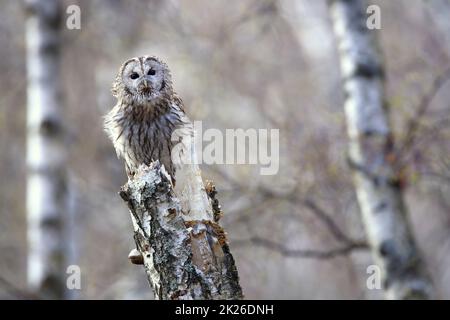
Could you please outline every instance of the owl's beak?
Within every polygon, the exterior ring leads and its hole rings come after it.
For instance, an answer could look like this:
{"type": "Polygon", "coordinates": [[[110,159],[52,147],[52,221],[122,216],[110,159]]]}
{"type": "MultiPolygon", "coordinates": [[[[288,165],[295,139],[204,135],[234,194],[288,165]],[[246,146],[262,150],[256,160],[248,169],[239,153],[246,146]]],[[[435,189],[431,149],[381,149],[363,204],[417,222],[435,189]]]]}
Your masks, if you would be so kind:
{"type": "Polygon", "coordinates": [[[147,79],[144,79],[141,83],[140,92],[146,94],[150,94],[151,92],[151,88],[147,79]]]}

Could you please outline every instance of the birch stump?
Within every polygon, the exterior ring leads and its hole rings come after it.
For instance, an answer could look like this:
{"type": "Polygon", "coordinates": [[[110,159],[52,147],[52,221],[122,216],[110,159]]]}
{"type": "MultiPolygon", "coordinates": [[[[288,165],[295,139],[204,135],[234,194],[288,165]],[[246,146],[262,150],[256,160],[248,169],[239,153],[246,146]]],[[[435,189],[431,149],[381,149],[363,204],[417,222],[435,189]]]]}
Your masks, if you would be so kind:
{"type": "Polygon", "coordinates": [[[425,271],[422,259],[415,243],[407,217],[407,211],[403,201],[401,187],[393,166],[392,160],[394,155],[392,134],[388,120],[388,110],[384,94],[384,71],[374,32],[366,28],[366,3],[358,0],[336,0],[330,2],[330,10],[339,48],[341,70],[345,92],[345,111],[349,141],[349,162],[354,174],[354,183],[364,225],[376,263],[380,267],[386,297],[392,299],[424,299],[432,297],[432,284],[425,271]]]}
{"type": "MultiPolygon", "coordinates": [[[[224,230],[218,223],[221,214],[214,197],[215,189],[210,183],[205,190],[199,168],[195,161],[178,167],[176,177],[176,187],[174,191],[170,177],[162,165],[157,161],[148,166],[142,165],[135,176],[121,189],[120,196],[128,205],[134,228],[134,237],[137,250],[141,253],[148,280],[153,289],[156,299],[171,300],[214,299],[239,299],[243,297],[234,260],[229,248],[224,230]]],[[[188,138],[189,153],[195,158],[195,148],[188,138]]]]}
{"type": "Polygon", "coordinates": [[[27,0],[26,5],[27,18],[26,23],[27,62],[28,79],[27,104],[27,164],[28,168],[27,189],[28,237],[29,248],[28,257],[28,280],[31,290],[38,293],[45,298],[63,298],[65,289],[65,279],[63,215],[67,210],[66,204],[67,193],[65,165],[66,157],[64,142],[64,133],[61,117],[61,100],[59,67],[60,57],[59,51],[60,39],[61,8],[58,0],[27,0]]]}

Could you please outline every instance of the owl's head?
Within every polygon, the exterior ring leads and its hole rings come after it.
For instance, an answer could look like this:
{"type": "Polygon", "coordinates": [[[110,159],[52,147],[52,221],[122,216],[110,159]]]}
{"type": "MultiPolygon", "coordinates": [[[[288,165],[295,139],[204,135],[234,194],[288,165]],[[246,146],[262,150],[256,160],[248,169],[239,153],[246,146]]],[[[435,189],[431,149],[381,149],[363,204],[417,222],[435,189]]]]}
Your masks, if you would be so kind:
{"type": "Polygon", "coordinates": [[[119,99],[127,99],[129,103],[144,104],[158,102],[158,100],[163,99],[172,94],[172,85],[170,72],[166,63],[159,59],[153,56],[145,56],[141,57],[137,57],[127,60],[121,67],[113,84],[112,91],[113,95],[119,99]]]}

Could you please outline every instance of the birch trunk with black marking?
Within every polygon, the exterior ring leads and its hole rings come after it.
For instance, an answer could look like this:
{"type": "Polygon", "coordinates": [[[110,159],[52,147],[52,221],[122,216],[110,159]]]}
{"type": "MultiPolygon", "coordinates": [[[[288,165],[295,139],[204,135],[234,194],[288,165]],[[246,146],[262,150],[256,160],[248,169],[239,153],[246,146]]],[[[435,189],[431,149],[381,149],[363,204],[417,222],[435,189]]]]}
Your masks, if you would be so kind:
{"type": "Polygon", "coordinates": [[[177,186],[174,192],[170,176],[158,162],[153,162],[150,167],[142,165],[135,176],[122,188],[120,195],[128,204],[134,228],[134,237],[138,251],[142,254],[148,280],[153,289],[156,299],[170,300],[213,299],[239,299],[243,297],[235,264],[223,229],[218,223],[218,215],[206,193],[197,164],[183,166],[177,173],[177,186]]]}
{"type": "Polygon", "coordinates": [[[26,5],[26,31],[28,82],[27,101],[27,164],[28,168],[27,191],[28,241],[29,245],[28,260],[28,282],[31,290],[46,298],[63,298],[65,290],[65,272],[64,255],[65,249],[63,216],[67,210],[67,191],[65,166],[66,158],[64,142],[64,133],[61,117],[61,99],[59,70],[60,56],[59,50],[60,42],[61,7],[58,0],[27,0],[26,5]]]}
{"type": "Polygon", "coordinates": [[[353,171],[355,187],[364,225],[376,264],[380,267],[386,296],[390,299],[424,299],[431,298],[433,294],[432,284],[425,270],[423,262],[414,240],[408,220],[407,213],[403,200],[401,186],[391,161],[394,155],[392,134],[388,117],[388,107],[385,99],[383,66],[377,45],[375,31],[366,28],[366,3],[358,0],[330,0],[330,10],[339,48],[341,70],[345,92],[345,111],[349,141],[349,163],[353,171]]]}

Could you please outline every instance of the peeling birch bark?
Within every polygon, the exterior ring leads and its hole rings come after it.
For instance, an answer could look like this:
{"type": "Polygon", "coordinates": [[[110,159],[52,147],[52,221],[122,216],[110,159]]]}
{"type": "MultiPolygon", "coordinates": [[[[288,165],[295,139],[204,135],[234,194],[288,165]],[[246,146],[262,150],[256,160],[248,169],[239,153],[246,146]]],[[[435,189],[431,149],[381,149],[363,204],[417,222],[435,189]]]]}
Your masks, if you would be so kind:
{"type": "Polygon", "coordinates": [[[393,154],[393,141],[389,123],[387,105],[385,101],[383,65],[378,49],[374,31],[369,30],[366,26],[366,2],[357,0],[330,0],[330,10],[339,49],[341,69],[345,93],[345,111],[349,141],[349,163],[353,171],[355,187],[364,225],[376,263],[381,269],[386,298],[391,299],[425,299],[433,297],[432,284],[425,270],[424,264],[415,243],[407,217],[407,212],[403,200],[401,187],[391,161],[393,154]]]}
{"type": "Polygon", "coordinates": [[[31,290],[46,298],[63,298],[65,289],[65,259],[64,224],[63,214],[67,211],[67,191],[65,166],[66,156],[64,141],[64,131],[61,119],[61,100],[59,66],[60,56],[59,52],[60,38],[61,8],[58,0],[27,0],[26,5],[27,18],[26,23],[27,62],[28,79],[27,104],[27,165],[28,169],[27,192],[28,241],[29,245],[28,260],[28,282],[31,290]]]}
{"type": "Polygon", "coordinates": [[[199,169],[197,165],[185,165],[177,175],[177,184],[184,184],[179,195],[184,198],[181,202],[175,194],[170,177],[157,160],[149,166],[142,165],[135,176],[123,187],[120,193],[123,200],[127,202],[134,228],[134,237],[137,248],[143,256],[144,264],[148,280],[154,291],[156,299],[171,300],[214,299],[239,299],[243,297],[235,264],[227,242],[225,232],[215,219],[213,210],[204,188],[199,169]]]}

